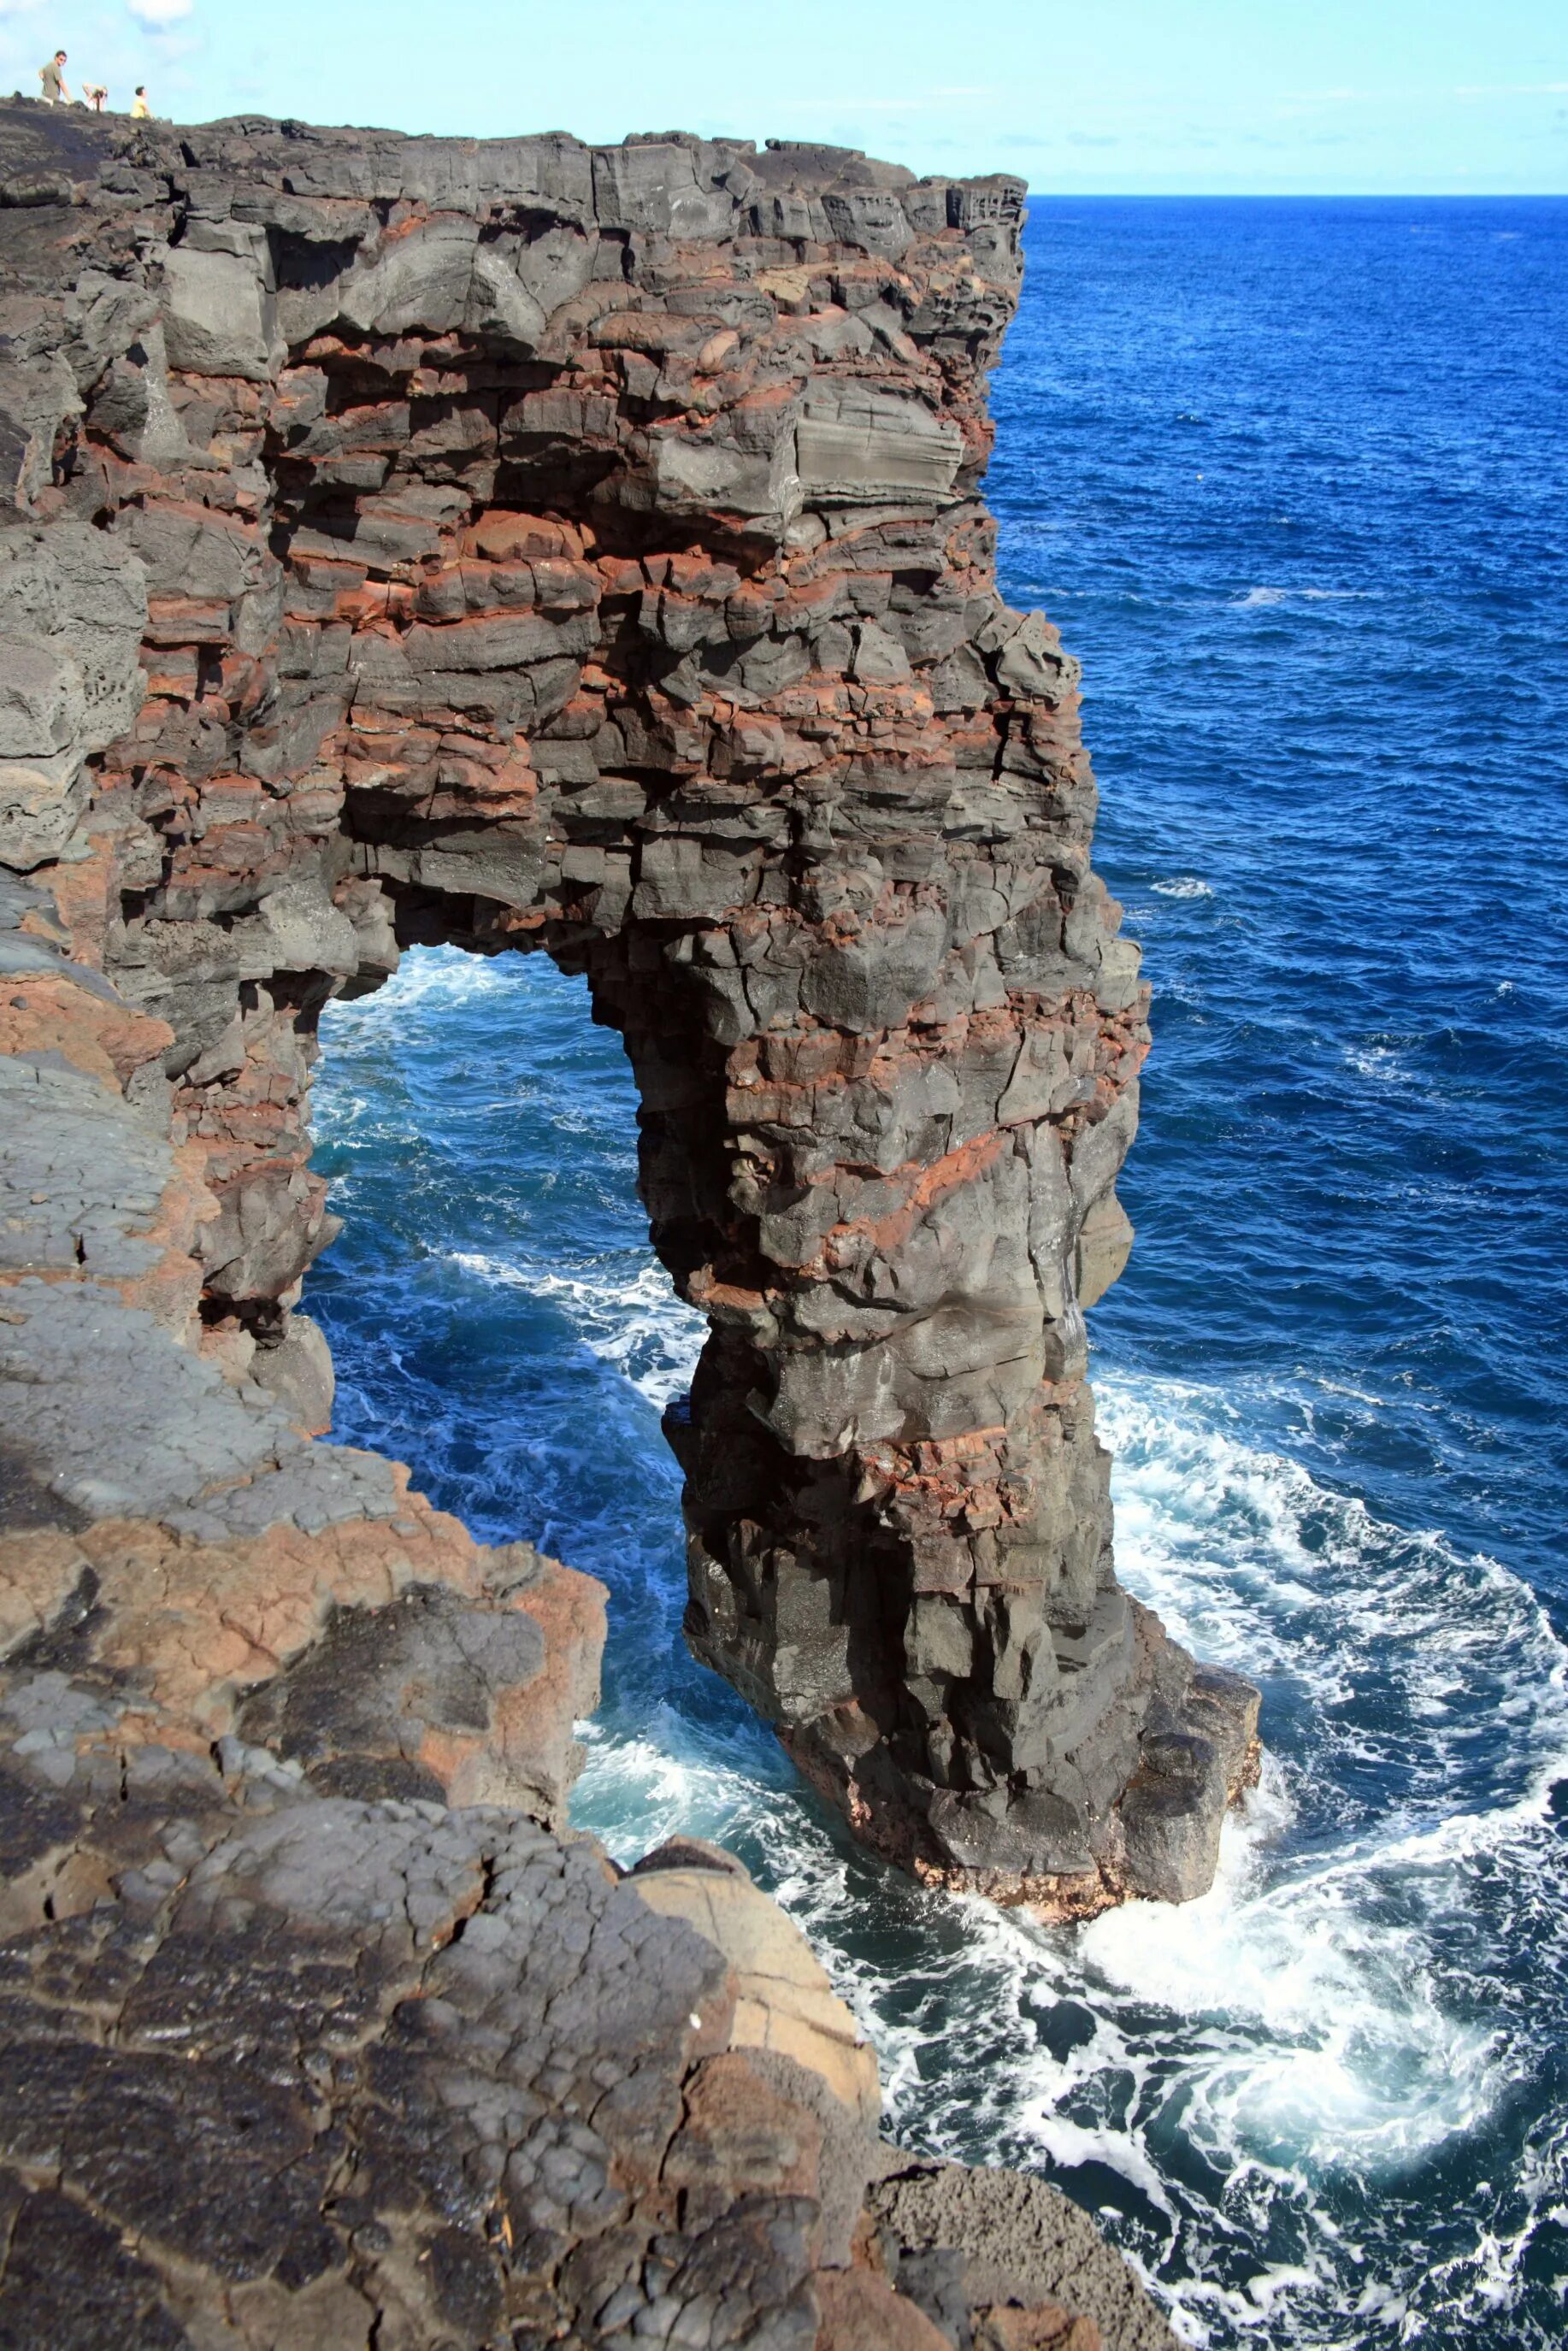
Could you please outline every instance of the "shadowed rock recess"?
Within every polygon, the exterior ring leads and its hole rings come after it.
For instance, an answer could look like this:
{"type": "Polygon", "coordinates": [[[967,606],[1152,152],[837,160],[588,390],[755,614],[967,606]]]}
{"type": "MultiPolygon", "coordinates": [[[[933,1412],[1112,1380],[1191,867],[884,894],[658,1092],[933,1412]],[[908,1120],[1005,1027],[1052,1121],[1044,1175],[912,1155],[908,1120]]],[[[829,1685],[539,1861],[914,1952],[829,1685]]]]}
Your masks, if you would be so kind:
{"type": "Polygon", "coordinates": [[[996,594],[984,390],[1019,285],[1019,183],[923,181],[844,151],[653,139],[593,151],[563,135],[479,143],[243,120],[180,131],[0,106],[0,1771],[6,2053],[0,2132],[0,2340],[57,2346],[952,2345],[988,2351],[1169,2343],[1162,2320],[1083,2218],[1040,2183],[923,2164],[878,2147],[875,2065],[801,1941],[725,1855],[678,1844],[622,1875],[564,1817],[603,1636],[601,1588],[519,1543],[486,1552],[377,1457],[311,1441],[330,1421],[330,1364],[298,1285],[334,1228],[308,1163],[308,1092],[322,1004],[379,985],[413,942],[549,952],[624,1039],[641,1094],[642,1184],[660,1258],[713,1328],[689,1402],[667,1424],[686,1477],[694,1650],[746,1693],[865,1842],[928,1878],[1073,1916],[1136,1891],[1181,1899],[1208,1884],[1224,1807],[1254,1768],[1256,1693],[1189,1660],[1115,1583],[1080,1311],[1120,1271],[1131,1234],[1114,1197],[1147,1037],[1135,956],[1088,861],[1093,802],[1071,661],[1042,616],[1012,614],[996,594]]]}

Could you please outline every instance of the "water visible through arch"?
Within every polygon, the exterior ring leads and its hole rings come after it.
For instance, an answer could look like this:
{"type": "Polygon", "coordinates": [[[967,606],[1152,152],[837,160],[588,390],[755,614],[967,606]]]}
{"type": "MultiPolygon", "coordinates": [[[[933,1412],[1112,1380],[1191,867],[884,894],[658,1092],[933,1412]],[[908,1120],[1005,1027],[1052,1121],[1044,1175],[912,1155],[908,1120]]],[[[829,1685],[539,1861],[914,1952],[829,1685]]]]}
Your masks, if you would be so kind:
{"type": "MultiPolygon", "coordinates": [[[[685,1388],[707,1325],[678,1299],[653,1253],[636,1189],[636,1089],[618,1036],[591,1022],[588,985],[538,955],[485,959],[445,946],[413,950],[386,989],[327,1013],[316,1165],[328,1174],[347,1230],[312,1276],[309,1304],[329,1333],[339,1368],[336,1432],[409,1460],[423,1489],[486,1541],[526,1537],[606,1581],[616,1619],[594,1744],[667,1716],[733,1748],[781,1787],[793,1780],[768,1735],[730,1689],[691,1662],[679,1637],[685,1583],[678,1469],[659,1429],[660,1408],[685,1388]]],[[[628,1824],[638,1853],[650,1842],[642,1815],[628,1824]]]]}
{"type": "MultiPolygon", "coordinates": [[[[1080,1930],[1040,1931],[981,1904],[928,1896],[856,1849],[735,1692],[691,1662],[679,1634],[685,1587],[677,1470],[658,1427],[661,1405],[685,1385],[704,1329],[653,1257],[635,1189],[635,1088],[618,1038],[591,1024],[586,987],[538,955],[482,959],[450,948],[416,950],[379,994],[328,1008],[316,1102],[319,1155],[347,1229],[312,1275],[306,1302],[329,1332],[340,1382],[334,1435],[410,1461],[420,1487],[487,1540],[527,1536],[612,1589],[605,1687],[572,1817],[626,1861],[678,1830],[728,1844],[805,1928],[882,2053],[890,2129],[927,2149],[1045,2171],[1090,2209],[1165,2290],[1194,2342],[1346,2345],[1418,2303],[1445,2246],[1469,2270],[1486,2117],[1506,2090],[1495,1976],[1455,1946],[1456,1922],[1477,1902],[1524,1903],[1555,1865],[1550,1831],[1486,1768],[1458,1806],[1395,1776],[1457,1644],[1501,1703],[1521,1685],[1548,1694],[1531,1734],[1542,1758],[1566,1740],[1560,1649],[1521,1584],[1429,1539],[1401,1536],[1284,1461],[1228,1437],[1188,1391],[1102,1373],[1127,1581],[1213,1656],[1271,1667],[1277,1757],[1245,1820],[1231,1825],[1217,1892],[1180,1911],[1134,1904],[1080,1930]],[[1331,1826],[1373,1768],[1387,1781],[1388,1810],[1347,1834],[1331,1826]]],[[[1446,1786],[1465,1758],[1464,1739],[1433,1750],[1446,1786]]]]}

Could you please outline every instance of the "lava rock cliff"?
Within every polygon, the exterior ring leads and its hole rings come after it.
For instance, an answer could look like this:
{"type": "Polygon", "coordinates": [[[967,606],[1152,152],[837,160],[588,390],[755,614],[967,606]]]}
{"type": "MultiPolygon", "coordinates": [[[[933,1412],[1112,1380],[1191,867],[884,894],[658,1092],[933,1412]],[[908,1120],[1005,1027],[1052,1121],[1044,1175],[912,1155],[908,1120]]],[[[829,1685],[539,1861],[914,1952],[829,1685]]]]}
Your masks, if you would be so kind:
{"type": "Polygon", "coordinates": [[[1041,615],[1011,613],[996,592],[984,390],[1019,282],[1020,183],[926,181],[839,150],[652,139],[591,151],[564,135],[476,143],[244,120],[179,131],[0,107],[0,1456],[7,2037],[0,2332],[57,2344],[938,2343],[1013,2346],[1168,2339],[1127,2273],[1050,2190],[878,2153],[874,2066],[803,1947],[722,1855],[674,1847],[624,1878],[564,1825],[575,1720],[594,1702],[603,1595],[523,1544],[485,1552],[377,1458],[327,1445],[331,1368],[299,1283],[335,1228],[309,1163],[308,1085],[323,1003],[380,985],[412,943],[548,951],[623,1038],[640,1090],[642,1185],[658,1254],[712,1330],[690,1398],[666,1424],[686,1477],[693,1648],[748,1696],[866,1843],[929,1878],[1072,1917],[1134,1893],[1184,1899],[1210,1882],[1223,1811],[1255,1767],[1256,1693],[1191,1661],[1116,1583],[1082,1319],[1127,1254],[1114,1179],[1134,1131],[1146,996],[1089,855],[1094,791],[1077,723],[1077,669],[1041,615]]]}

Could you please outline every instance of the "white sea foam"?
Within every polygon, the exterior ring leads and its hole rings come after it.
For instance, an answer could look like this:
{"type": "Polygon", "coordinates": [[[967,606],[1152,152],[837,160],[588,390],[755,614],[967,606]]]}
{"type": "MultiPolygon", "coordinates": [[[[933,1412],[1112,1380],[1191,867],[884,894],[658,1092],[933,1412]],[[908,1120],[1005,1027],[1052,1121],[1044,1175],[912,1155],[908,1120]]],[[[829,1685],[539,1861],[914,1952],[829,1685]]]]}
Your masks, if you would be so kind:
{"type": "MultiPolygon", "coordinates": [[[[1291,1751],[1227,1830],[1213,1893],[1176,1911],[1134,1904],[1089,1924],[1049,1970],[1057,1991],[1073,1985],[1099,2019],[1093,2040],[1064,2064],[1036,2057],[1016,2085],[1015,2117],[1033,2116],[1040,2151],[1062,2160],[1061,2106],[1105,2105],[1093,2091],[1139,2047],[1145,2062],[1111,2133],[1130,2144],[1099,2155],[1129,2179],[1173,2119],[1232,2183],[1227,2197],[1291,2208],[1318,2253],[1249,2283],[1250,2318],[1230,2290],[1171,2285],[1192,2341],[1244,2331],[1278,2300],[1301,2302],[1302,2341],[1356,2343],[1405,2325],[1408,2297],[1396,2284],[1369,2280],[1355,2327],[1342,2335],[1308,2318],[1303,2298],[1343,2296],[1344,2267],[1321,2185],[1336,2175],[1366,2182],[1368,2233],[1375,2238],[1378,2185],[1483,2125],[1529,2062],[1530,2025],[1511,2013],[1498,1978],[1509,1963],[1510,1920],[1529,1914],[1548,1979],[1568,1960],[1563,1855],[1546,1818],[1551,1787],[1568,1769],[1568,1656],[1531,1592],[1492,1561],[1464,1558],[1437,1536],[1403,1534],[1288,1461],[1241,1443],[1230,1414],[1198,1390],[1103,1380],[1102,1424],[1114,1451],[1122,1575],[1202,1653],[1264,1674],[1291,1751]],[[1397,1783],[1385,1814],[1348,1793],[1371,1769],[1397,1783]],[[1477,1903],[1507,1911],[1478,1949],[1477,1903]]],[[[1568,2206],[1568,2128],[1524,2182],[1525,2211],[1505,2238],[1479,2239],[1452,2265],[1455,2310],[1507,2302],[1540,2220],[1568,2206]]],[[[1270,2339],[1292,2339],[1295,2322],[1278,2314],[1270,2339]]]]}
{"type": "Polygon", "coordinates": [[[617,1368],[649,1401],[660,1408],[688,1387],[707,1330],[705,1320],[675,1296],[664,1269],[649,1260],[629,1265],[625,1253],[580,1262],[570,1270],[551,1270],[531,1261],[517,1262],[483,1252],[452,1251],[451,1261],[485,1280],[552,1301],[562,1308],[579,1338],[595,1356],[617,1368]]]}
{"type": "Polygon", "coordinates": [[[1365,1915],[1363,1881],[1389,1867],[1395,1856],[1370,1853],[1354,1863],[1261,1885],[1236,1849],[1210,1895],[1172,1915],[1138,1903],[1093,1921],[1082,1937],[1082,1959],[1123,1998],[1208,2022],[1181,2072],[1186,2129],[1218,2159],[1246,2149],[1253,2158],[1320,2171],[1335,2167],[1370,2175],[1398,2168],[1484,2117],[1498,2093],[1493,2032],[1447,2013],[1437,1995],[1428,1938],[1418,1927],[1399,1930],[1365,1915]]]}
{"type": "Polygon", "coordinates": [[[1412,1702],[1446,1703],[1458,1688],[1467,1701],[1449,1725],[1401,1753],[1407,1806],[1397,1819],[1424,1829],[1433,1818],[1467,1817],[1464,1791],[1479,1778],[1500,1802],[1505,1787],[1534,1820],[1554,1779],[1568,1768],[1568,1654],[1531,1588],[1492,1560],[1460,1554],[1438,1534],[1398,1530],[1378,1520],[1359,1499],[1322,1486],[1293,1460],[1248,1446],[1238,1433],[1235,1414],[1201,1390],[1176,1383],[1133,1383],[1111,1375],[1100,1378],[1101,1424],[1115,1459],[1118,1559],[1123,1577],[1192,1648],[1218,1661],[1288,1677],[1311,1719],[1318,1761],[1364,1735],[1353,1698],[1387,1715],[1390,1744],[1398,1747],[1412,1702]],[[1518,1730],[1486,1771],[1466,1751],[1477,1728],[1521,1699],[1518,1730]]]}
{"type": "Polygon", "coordinates": [[[1307,588],[1291,589],[1257,585],[1231,601],[1236,609],[1266,608],[1287,602],[1317,602],[1348,601],[1366,601],[1375,596],[1376,591],[1364,590],[1307,588]]]}
{"type": "Polygon", "coordinates": [[[1155,893],[1178,900],[1194,900],[1210,898],[1215,894],[1211,885],[1197,876],[1183,875],[1154,882],[1149,885],[1155,893]]]}
{"type": "Polygon", "coordinates": [[[1345,1065],[1368,1081],[1385,1085],[1407,1085],[1412,1081],[1407,1061],[1407,1048],[1381,1042],[1357,1046],[1347,1046],[1343,1050],[1345,1065]]]}
{"type": "Polygon", "coordinates": [[[487,996],[497,995],[515,983],[515,968],[509,956],[489,958],[450,946],[420,949],[404,955],[397,971],[373,994],[332,1005],[329,1015],[334,1029],[351,1037],[356,1031],[388,1029],[411,1011],[438,1012],[471,1005],[487,996]]]}
{"type": "Polygon", "coordinates": [[[683,1726],[670,1721],[645,1726],[642,1735],[611,1735],[596,1721],[582,1733],[588,1754],[573,1801],[575,1819],[591,1823],[612,1854],[623,1866],[674,1834],[702,1836],[722,1843],[735,1838],[755,1813],[760,1791],[755,1778],[731,1762],[693,1754],[683,1726]],[[664,1740],[651,1735],[662,1728],[664,1740]]]}

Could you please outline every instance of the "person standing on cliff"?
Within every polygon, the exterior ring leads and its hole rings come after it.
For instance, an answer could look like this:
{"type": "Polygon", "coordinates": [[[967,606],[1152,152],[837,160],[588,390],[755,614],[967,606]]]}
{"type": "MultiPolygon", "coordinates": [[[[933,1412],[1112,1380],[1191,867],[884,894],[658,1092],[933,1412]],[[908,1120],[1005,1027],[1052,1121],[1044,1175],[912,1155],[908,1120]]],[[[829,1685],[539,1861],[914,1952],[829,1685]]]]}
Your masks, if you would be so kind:
{"type": "Polygon", "coordinates": [[[131,120],[145,120],[152,119],[152,110],[147,99],[144,86],[137,85],[135,90],[131,113],[131,120]]]}
{"type": "Polygon", "coordinates": [[[43,102],[49,105],[68,104],[72,102],[63,74],[63,68],[67,60],[67,52],[63,48],[57,51],[52,58],[39,69],[43,102]]]}

